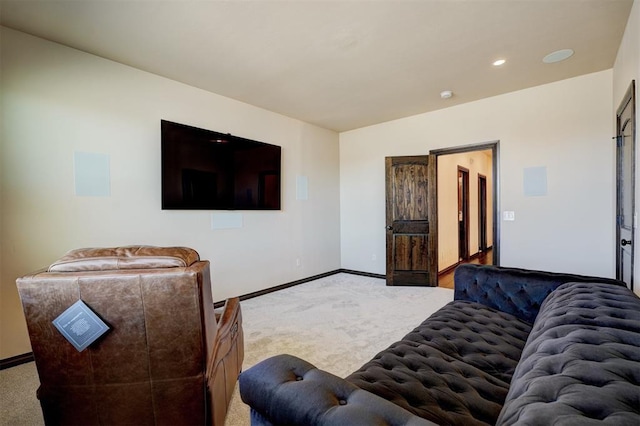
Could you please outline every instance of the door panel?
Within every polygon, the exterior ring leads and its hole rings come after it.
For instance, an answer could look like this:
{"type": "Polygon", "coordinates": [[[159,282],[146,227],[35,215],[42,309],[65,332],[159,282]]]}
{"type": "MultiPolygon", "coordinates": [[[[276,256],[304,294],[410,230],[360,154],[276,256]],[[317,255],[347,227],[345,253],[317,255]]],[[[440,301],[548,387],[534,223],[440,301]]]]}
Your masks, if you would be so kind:
{"type": "Polygon", "coordinates": [[[435,156],[413,156],[411,157],[387,157],[385,166],[386,170],[386,197],[387,285],[412,285],[437,286],[437,244],[435,156]]]}
{"type": "Polygon", "coordinates": [[[616,233],[617,240],[616,267],[616,278],[621,279],[633,290],[634,257],[635,211],[635,150],[636,134],[635,111],[635,82],[632,83],[617,112],[616,122],[617,126],[617,204],[616,233]]]}
{"type": "Polygon", "coordinates": [[[392,204],[394,220],[414,220],[427,219],[426,210],[427,206],[426,193],[427,176],[428,170],[423,164],[406,164],[401,163],[392,165],[393,181],[393,186],[392,186],[394,203],[392,204]]]}
{"type": "Polygon", "coordinates": [[[394,243],[396,252],[395,261],[395,271],[411,271],[418,270],[420,271],[427,270],[428,266],[425,255],[427,248],[427,243],[428,239],[422,235],[396,235],[394,237],[394,243]]]}

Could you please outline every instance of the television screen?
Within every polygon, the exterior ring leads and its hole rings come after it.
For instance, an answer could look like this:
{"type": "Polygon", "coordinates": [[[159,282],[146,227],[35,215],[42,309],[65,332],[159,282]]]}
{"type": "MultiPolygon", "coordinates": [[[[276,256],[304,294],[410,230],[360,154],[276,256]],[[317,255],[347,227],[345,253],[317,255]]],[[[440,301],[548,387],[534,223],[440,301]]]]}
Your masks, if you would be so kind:
{"type": "Polygon", "coordinates": [[[274,145],[167,121],[161,119],[161,139],[162,209],[243,210],[279,210],[281,205],[281,147],[274,145]]]}

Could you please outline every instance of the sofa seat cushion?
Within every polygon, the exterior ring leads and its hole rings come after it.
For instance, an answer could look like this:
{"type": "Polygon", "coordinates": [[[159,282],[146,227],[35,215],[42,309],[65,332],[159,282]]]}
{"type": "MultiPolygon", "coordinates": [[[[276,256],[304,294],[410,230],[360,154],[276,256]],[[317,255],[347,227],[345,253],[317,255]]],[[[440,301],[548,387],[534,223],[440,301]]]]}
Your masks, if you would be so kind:
{"type": "Polygon", "coordinates": [[[424,418],[439,424],[458,425],[495,424],[509,389],[509,385],[532,325],[512,315],[469,301],[453,301],[438,311],[400,341],[395,343],[345,379],[359,387],[382,397],[424,418]]]}
{"type": "Polygon", "coordinates": [[[542,306],[522,355],[522,359],[516,370],[499,424],[591,424],[640,425],[640,299],[627,288],[605,284],[587,283],[568,283],[561,286],[546,299],[542,306]]]}

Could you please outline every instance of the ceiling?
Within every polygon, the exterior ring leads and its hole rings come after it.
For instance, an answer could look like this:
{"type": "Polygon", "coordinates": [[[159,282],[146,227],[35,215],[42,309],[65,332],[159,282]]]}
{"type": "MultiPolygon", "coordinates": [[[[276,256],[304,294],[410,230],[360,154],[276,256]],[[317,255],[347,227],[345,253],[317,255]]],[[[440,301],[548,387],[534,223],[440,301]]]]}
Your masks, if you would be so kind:
{"type": "Polygon", "coordinates": [[[0,24],[196,87],[330,129],[344,131],[451,106],[517,90],[611,68],[634,0],[477,0],[279,1],[103,0],[81,1],[0,1],[0,24]],[[568,47],[576,53],[564,62],[546,64],[541,61],[545,55],[568,47]],[[439,97],[442,90],[453,90],[453,96],[445,101],[439,97]],[[507,62],[498,68],[491,65],[493,61],[503,57],[507,62]]]}

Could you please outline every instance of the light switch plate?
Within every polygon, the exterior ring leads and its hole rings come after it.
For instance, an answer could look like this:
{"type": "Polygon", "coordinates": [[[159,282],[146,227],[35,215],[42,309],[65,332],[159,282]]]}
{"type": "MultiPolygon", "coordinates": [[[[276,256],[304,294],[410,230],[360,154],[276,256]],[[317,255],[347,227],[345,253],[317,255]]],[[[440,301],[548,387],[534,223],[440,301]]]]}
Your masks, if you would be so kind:
{"type": "Polygon", "coordinates": [[[504,211],[503,214],[503,220],[506,221],[515,221],[515,212],[513,211],[504,211]]]}

